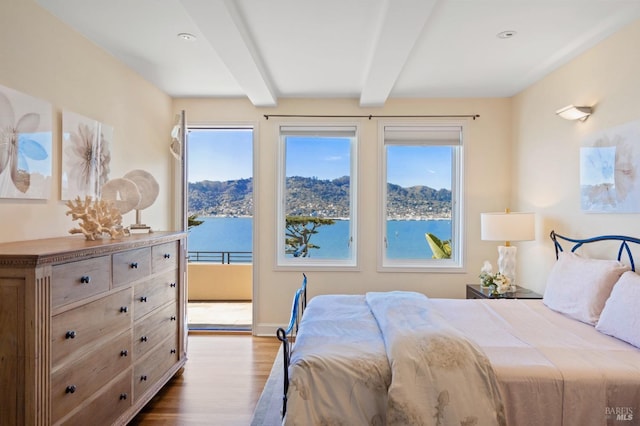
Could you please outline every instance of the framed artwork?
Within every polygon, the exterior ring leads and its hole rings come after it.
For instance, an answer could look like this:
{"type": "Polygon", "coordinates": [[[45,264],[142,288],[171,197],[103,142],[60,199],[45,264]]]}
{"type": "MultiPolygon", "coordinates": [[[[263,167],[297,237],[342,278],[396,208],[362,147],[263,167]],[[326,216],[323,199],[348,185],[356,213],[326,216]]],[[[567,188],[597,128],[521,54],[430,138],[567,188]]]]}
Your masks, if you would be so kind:
{"type": "Polygon", "coordinates": [[[51,193],[52,173],[52,107],[50,103],[0,85],[0,198],[33,199],[48,199],[51,193]]]}
{"type": "Polygon", "coordinates": [[[606,130],[587,138],[580,149],[580,173],[581,209],[586,212],[615,213],[635,213],[640,212],[640,177],[638,168],[640,164],[640,121],[635,121],[606,130]]]}
{"type": "Polygon", "coordinates": [[[100,199],[102,186],[109,180],[110,164],[110,146],[113,136],[113,131],[112,127],[70,111],[63,111],[61,194],[61,200],[70,200],[80,197],[90,196],[94,199],[100,199]]]}

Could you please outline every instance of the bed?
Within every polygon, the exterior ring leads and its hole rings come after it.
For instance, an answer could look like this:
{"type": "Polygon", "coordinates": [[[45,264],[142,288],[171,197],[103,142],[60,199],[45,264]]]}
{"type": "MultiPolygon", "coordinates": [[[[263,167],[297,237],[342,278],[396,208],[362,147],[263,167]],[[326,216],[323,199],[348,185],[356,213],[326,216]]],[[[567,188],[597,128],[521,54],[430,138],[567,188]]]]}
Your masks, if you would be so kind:
{"type": "Polygon", "coordinates": [[[625,425],[640,424],[640,345],[640,275],[636,274],[632,252],[639,239],[614,235],[574,240],[551,232],[557,259],[549,275],[543,300],[486,300],[432,299],[413,291],[373,292],[361,295],[318,295],[306,303],[306,275],[294,298],[290,326],[278,330],[277,335],[283,344],[284,369],[283,424],[290,425],[412,425],[625,425]],[[616,259],[591,259],[577,253],[586,244],[612,242],[618,250],[616,259]]]}

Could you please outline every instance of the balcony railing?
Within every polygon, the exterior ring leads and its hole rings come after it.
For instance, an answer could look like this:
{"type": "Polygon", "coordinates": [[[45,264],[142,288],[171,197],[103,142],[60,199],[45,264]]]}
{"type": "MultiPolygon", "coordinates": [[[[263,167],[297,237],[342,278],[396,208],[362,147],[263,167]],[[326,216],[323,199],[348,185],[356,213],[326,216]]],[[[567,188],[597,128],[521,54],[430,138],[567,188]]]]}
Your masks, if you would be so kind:
{"type": "Polygon", "coordinates": [[[241,263],[245,264],[248,263],[252,263],[252,252],[248,251],[247,252],[217,251],[188,251],[188,262],[204,262],[224,264],[241,263]]]}

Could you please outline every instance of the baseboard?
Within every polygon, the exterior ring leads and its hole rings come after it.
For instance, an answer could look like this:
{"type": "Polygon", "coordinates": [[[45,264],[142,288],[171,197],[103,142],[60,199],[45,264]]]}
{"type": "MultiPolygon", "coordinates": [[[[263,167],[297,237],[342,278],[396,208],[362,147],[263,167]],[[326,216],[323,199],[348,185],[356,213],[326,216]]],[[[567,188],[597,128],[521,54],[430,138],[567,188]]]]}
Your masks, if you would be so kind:
{"type": "Polygon", "coordinates": [[[254,336],[266,337],[271,336],[276,337],[276,332],[279,327],[284,327],[284,324],[272,324],[266,323],[268,324],[254,324],[253,331],[254,336]]]}

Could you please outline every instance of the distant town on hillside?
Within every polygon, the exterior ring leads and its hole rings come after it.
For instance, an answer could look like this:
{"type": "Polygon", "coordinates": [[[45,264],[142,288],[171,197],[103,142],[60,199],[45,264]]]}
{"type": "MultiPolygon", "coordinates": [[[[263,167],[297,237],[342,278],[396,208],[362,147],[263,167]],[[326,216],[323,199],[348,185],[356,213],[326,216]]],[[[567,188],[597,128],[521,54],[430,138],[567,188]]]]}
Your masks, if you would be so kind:
{"type": "MultiPolygon", "coordinates": [[[[335,218],[344,218],[349,216],[349,180],[347,176],[331,180],[294,176],[286,179],[288,208],[287,215],[312,216],[335,218]]],[[[253,188],[253,178],[224,181],[201,181],[188,184],[189,198],[189,215],[206,216],[253,216],[252,194],[253,188]]],[[[451,191],[444,189],[437,190],[426,186],[414,186],[406,188],[388,183],[387,195],[388,201],[388,218],[401,220],[436,219],[451,219],[451,191]]]]}

